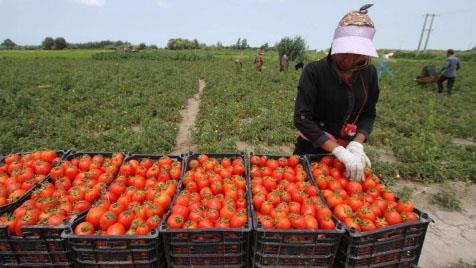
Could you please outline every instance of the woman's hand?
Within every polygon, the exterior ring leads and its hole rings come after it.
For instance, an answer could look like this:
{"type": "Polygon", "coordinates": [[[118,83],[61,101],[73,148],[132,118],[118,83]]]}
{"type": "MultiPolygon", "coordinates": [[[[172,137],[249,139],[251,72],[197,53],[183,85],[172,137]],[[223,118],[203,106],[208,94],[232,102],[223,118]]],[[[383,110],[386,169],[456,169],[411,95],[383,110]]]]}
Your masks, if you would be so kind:
{"type": "Polygon", "coordinates": [[[352,153],[347,149],[342,146],[337,146],[339,147],[335,147],[332,151],[332,154],[340,161],[344,164],[346,169],[345,176],[345,177],[357,180],[361,180],[363,178],[363,174],[364,166],[360,158],[359,158],[354,154],[352,153]]]}
{"type": "Polygon", "coordinates": [[[346,149],[349,151],[358,158],[364,168],[367,167],[371,168],[371,164],[369,159],[365,153],[363,149],[363,144],[360,143],[355,141],[351,141],[347,146],[346,149]]]}

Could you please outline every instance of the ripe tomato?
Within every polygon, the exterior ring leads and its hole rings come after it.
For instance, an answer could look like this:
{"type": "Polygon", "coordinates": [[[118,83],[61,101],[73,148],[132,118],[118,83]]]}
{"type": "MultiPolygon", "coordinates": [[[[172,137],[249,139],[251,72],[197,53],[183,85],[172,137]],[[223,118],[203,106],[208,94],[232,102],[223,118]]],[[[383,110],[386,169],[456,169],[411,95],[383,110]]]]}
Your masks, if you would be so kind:
{"type": "Polygon", "coordinates": [[[345,189],[349,195],[351,195],[355,193],[358,193],[363,191],[363,187],[362,186],[359,182],[351,180],[351,181],[348,182],[345,188],[345,189]]]}
{"type": "Polygon", "coordinates": [[[125,232],[125,228],[123,224],[119,222],[116,222],[108,227],[106,233],[108,235],[123,235],[125,232]]]}
{"type": "Polygon", "coordinates": [[[385,218],[383,217],[378,217],[377,219],[376,217],[375,224],[377,229],[384,228],[388,226],[388,224],[385,218]]]}
{"type": "Polygon", "coordinates": [[[418,216],[415,213],[407,211],[405,211],[401,213],[402,220],[405,222],[413,222],[418,220],[418,216]]]}
{"type": "Polygon", "coordinates": [[[80,235],[93,235],[94,233],[94,227],[91,223],[86,221],[79,224],[75,227],[75,234],[80,235]]]}
{"type": "Polygon", "coordinates": [[[117,222],[117,217],[115,213],[111,211],[107,211],[101,216],[99,221],[99,225],[102,231],[107,231],[108,228],[116,222],[117,222]]]}
{"type": "Polygon", "coordinates": [[[291,227],[291,223],[288,218],[289,217],[284,216],[280,216],[275,218],[273,224],[274,222],[274,227],[278,229],[289,229],[291,227]]]}
{"type": "Polygon", "coordinates": [[[274,226],[274,222],[273,218],[269,217],[271,216],[265,215],[260,217],[259,216],[259,220],[263,227],[266,228],[273,228],[274,226]]]}
{"type": "Polygon", "coordinates": [[[376,229],[376,226],[373,221],[367,220],[361,220],[360,226],[362,231],[371,231],[376,229]]]}
{"type": "Polygon", "coordinates": [[[291,223],[291,226],[295,229],[306,229],[306,222],[303,216],[298,214],[292,213],[293,214],[289,214],[289,218],[291,223]]]}
{"type": "Polygon", "coordinates": [[[334,230],[336,227],[334,221],[333,221],[331,216],[325,215],[323,217],[318,219],[319,226],[321,229],[328,230],[334,230]]]}
{"type": "Polygon", "coordinates": [[[402,218],[398,212],[393,209],[387,209],[387,210],[384,214],[384,216],[389,225],[399,224],[403,222],[402,218]]]}
{"type": "Polygon", "coordinates": [[[406,212],[413,212],[414,208],[414,207],[413,203],[409,200],[400,199],[398,202],[397,207],[397,211],[401,213],[406,212]]]}
{"type": "Polygon", "coordinates": [[[149,217],[146,222],[147,226],[148,224],[149,229],[153,229],[157,227],[160,224],[161,220],[160,216],[158,215],[154,215],[150,217],[149,217]]]}
{"type": "Polygon", "coordinates": [[[63,222],[66,218],[63,214],[55,214],[51,216],[47,219],[48,225],[55,226],[62,224],[63,222]]]}
{"type": "Polygon", "coordinates": [[[306,229],[315,230],[317,230],[319,227],[317,219],[314,216],[307,214],[303,216],[306,224],[306,229]]]}
{"type": "Polygon", "coordinates": [[[288,159],[288,162],[287,162],[290,167],[295,167],[298,163],[299,165],[299,156],[295,155],[291,155],[288,159]]]}
{"type": "Polygon", "coordinates": [[[173,229],[182,228],[182,227],[184,223],[184,219],[182,215],[181,214],[177,214],[172,212],[172,213],[169,217],[167,221],[168,226],[173,229]]]}
{"type": "Polygon", "coordinates": [[[135,216],[135,213],[131,210],[130,209],[126,209],[119,214],[118,219],[117,221],[120,223],[127,229],[130,227],[135,216]]]}
{"type": "Polygon", "coordinates": [[[382,197],[386,200],[391,201],[395,201],[395,196],[393,192],[391,192],[385,191],[384,193],[383,191],[382,197]]]}
{"type": "Polygon", "coordinates": [[[344,220],[345,218],[352,217],[353,212],[352,207],[346,204],[339,204],[334,208],[334,212],[337,218],[341,219],[339,220],[344,220]]]}
{"type": "Polygon", "coordinates": [[[326,200],[330,208],[334,208],[338,205],[342,203],[343,203],[344,200],[339,193],[336,193],[334,192],[326,198],[326,200]]]}
{"type": "Polygon", "coordinates": [[[360,232],[361,230],[361,229],[360,225],[355,222],[351,217],[347,217],[349,218],[345,218],[343,222],[344,222],[345,225],[349,228],[354,228],[355,230],[360,232]]]}
{"type": "Polygon", "coordinates": [[[148,224],[144,223],[142,223],[138,225],[135,231],[135,234],[138,235],[144,235],[149,233],[150,232],[150,228],[148,224]]]}
{"type": "Polygon", "coordinates": [[[356,215],[358,217],[361,219],[372,221],[374,221],[376,217],[372,210],[368,207],[368,206],[364,205],[357,210],[356,215]]]}
{"type": "Polygon", "coordinates": [[[239,211],[233,215],[230,221],[230,227],[233,228],[239,228],[243,226],[247,223],[248,218],[246,209],[244,209],[239,211]]]}

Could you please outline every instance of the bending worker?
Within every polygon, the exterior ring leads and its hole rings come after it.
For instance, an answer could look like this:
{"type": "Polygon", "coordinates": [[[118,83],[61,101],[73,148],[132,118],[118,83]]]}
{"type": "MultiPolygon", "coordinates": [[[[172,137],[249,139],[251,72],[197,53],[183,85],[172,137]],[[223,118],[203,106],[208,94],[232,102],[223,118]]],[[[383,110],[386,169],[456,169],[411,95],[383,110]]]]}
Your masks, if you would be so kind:
{"type": "Polygon", "coordinates": [[[350,12],[343,17],[336,28],[331,49],[327,57],[307,65],[304,70],[299,81],[298,90],[295,106],[294,123],[299,132],[294,153],[299,154],[317,154],[330,152],[346,166],[346,177],[354,179],[362,179],[364,168],[371,165],[369,159],[364,151],[363,144],[371,133],[376,115],[376,105],[379,95],[379,88],[376,68],[370,64],[370,58],[379,56],[372,42],[375,31],[374,25],[366,11],[373,5],[365,5],[358,11],[350,12]]]}

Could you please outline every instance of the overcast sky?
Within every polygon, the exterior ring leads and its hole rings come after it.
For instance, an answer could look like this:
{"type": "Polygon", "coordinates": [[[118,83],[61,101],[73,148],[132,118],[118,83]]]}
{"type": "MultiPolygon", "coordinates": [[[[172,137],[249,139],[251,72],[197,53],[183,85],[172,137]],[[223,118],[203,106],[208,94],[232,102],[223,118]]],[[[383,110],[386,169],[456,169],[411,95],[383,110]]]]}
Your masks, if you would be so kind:
{"type": "Polygon", "coordinates": [[[311,49],[321,49],[329,47],[335,27],[342,16],[348,11],[357,9],[362,5],[369,2],[376,4],[370,9],[369,14],[375,23],[377,31],[374,41],[378,48],[416,49],[424,20],[424,13],[436,13],[434,24],[428,48],[443,49],[451,48],[460,49],[468,49],[476,46],[476,0],[454,0],[450,1],[424,0],[400,0],[396,1],[384,0],[363,1],[339,0],[326,1],[320,0],[122,0],[0,0],[0,41],[9,38],[21,45],[38,45],[46,36],[63,37],[70,43],[105,40],[119,40],[165,46],[169,38],[197,38],[202,43],[215,44],[219,41],[226,45],[235,43],[238,38],[246,38],[251,46],[259,46],[267,42],[274,45],[281,37],[301,35],[311,49]]]}

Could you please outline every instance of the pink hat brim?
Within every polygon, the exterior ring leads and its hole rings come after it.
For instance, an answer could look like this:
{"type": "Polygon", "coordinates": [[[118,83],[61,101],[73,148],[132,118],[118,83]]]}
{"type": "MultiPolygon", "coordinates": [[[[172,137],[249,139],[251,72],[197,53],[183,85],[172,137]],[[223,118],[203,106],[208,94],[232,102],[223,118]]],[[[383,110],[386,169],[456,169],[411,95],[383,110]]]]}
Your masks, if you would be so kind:
{"type": "Polygon", "coordinates": [[[331,54],[346,53],[356,54],[369,56],[374,57],[378,57],[378,54],[372,40],[358,36],[345,36],[333,40],[331,54]]]}

